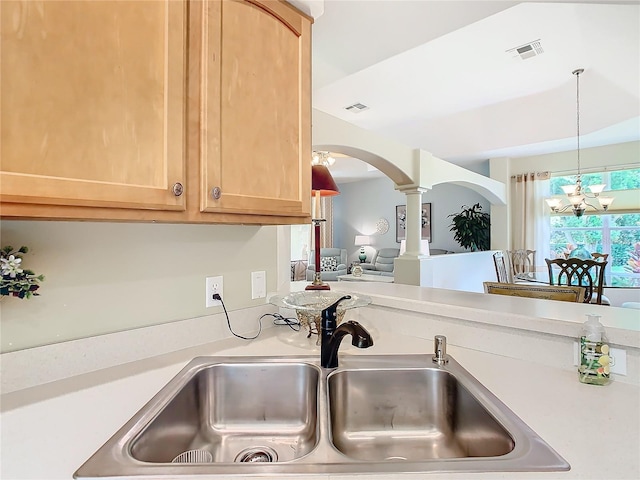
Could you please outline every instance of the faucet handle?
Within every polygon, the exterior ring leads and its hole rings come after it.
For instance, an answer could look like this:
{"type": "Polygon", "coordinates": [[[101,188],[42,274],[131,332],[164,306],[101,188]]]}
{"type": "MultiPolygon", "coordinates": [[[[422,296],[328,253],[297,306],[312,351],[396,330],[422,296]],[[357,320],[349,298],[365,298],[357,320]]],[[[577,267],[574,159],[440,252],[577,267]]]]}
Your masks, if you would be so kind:
{"type": "Polygon", "coordinates": [[[343,300],[347,300],[353,298],[349,295],[344,295],[336,301],[331,305],[322,310],[321,315],[323,321],[335,321],[337,318],[337,310],[339,303],[343,301],[343,300]]]}
{"type": "Polygon", "coordinates": [[[449,361],[446,357],[446,336],[442,335],[436,335],[434,338],[434,349],[435,355],[432,357],[432,361],[441,365],[445,364],[449,361]]]}

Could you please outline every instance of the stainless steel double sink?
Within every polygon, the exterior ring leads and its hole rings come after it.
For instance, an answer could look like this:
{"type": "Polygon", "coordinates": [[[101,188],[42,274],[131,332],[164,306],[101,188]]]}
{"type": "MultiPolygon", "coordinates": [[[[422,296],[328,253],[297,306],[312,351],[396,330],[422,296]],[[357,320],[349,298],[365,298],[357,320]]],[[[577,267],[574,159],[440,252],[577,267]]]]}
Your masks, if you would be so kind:
{"type": "Polygon", "coordinates": [[[340,473],[551,471],[568,470],[570,465],[486,388],[449,356],[447,364],[433,363],[430,355],[358,356],[341,356],[341,366],[332,370],[320,368],[317,357],[196,357],[89,459],[74,474],[74,478],[175,478],[180,476],[233,475],[282,475],[340,473]]]}

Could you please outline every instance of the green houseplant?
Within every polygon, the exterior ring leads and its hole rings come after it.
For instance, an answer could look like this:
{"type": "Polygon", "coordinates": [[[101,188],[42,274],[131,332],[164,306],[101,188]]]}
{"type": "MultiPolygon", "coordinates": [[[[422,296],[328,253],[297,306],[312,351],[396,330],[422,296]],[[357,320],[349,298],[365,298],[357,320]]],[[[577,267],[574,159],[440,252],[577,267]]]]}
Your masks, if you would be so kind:
{"type": "Polygon", "coordinates": [[[458,242],[461,247],[475,251],[484,251],[490,249],[490,215],[482,211],[482,207],[478,202],[471,207],[463,206],[460,213],[448,215],[452,218],[450,231],[454,232],[454,239],[458,242]]]}

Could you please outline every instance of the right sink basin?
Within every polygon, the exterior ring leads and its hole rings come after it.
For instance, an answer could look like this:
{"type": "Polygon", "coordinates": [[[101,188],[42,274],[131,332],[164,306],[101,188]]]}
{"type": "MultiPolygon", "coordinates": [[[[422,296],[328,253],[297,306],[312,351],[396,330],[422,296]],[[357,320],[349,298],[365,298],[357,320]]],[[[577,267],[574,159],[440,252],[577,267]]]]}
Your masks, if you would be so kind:
{"type": "Polygon", "coordinates": [[[493,457],[505,455],[514,449],[514,439],[496,419],[458,380],[453,374],[443,370],[428,368],[410,369],[362,370],[347,370],[338,372],[329,377],[329,404],[332,444],[347,457],[364,461],[417,461],[474,457],[493,457]]]}
{"type": "Polygon", "coordinates": [[[443,363],[431,362],[431,356],[391,355],[372,357],[342,357],[342,366],[327,375],[327,424],[328,438],[333,448],[349,461],[387,472],[447,471],[487,472],[508,471],[556,471],[569,470],[570,465],[503,403],[449,355],[443,363]]]}

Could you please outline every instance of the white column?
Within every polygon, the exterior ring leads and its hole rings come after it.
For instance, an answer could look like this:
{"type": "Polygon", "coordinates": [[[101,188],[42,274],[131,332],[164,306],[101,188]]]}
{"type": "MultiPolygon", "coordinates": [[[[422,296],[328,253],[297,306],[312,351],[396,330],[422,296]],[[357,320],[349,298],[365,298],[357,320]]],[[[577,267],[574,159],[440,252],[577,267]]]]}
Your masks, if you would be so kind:
{"type": "Polygon", "coordinates": [[[422,252],[421,245],[421,232],[422,226],[421,222],[422,214],[422,194],[427,189],[416,188],[415,189],[403,191],[406,196],[406,249],[404,255],[413,257],[417,257],[426,252],[422,252]]]}
{"type": "Polygon", "coordinates": [[[425,285],[428,281],[428,272],[427,263],[429,260],[427,246],[427,252],[421,252],[421,228],[422,194],[427,188],[413,187],[405,190],[401,190],[406,196],[407,213],[406,222],[405,252],[394,261],[394,283],[413,285],[425,285]]]}

